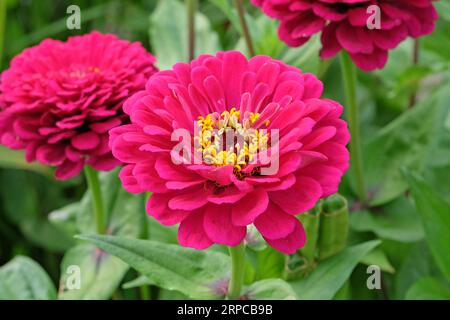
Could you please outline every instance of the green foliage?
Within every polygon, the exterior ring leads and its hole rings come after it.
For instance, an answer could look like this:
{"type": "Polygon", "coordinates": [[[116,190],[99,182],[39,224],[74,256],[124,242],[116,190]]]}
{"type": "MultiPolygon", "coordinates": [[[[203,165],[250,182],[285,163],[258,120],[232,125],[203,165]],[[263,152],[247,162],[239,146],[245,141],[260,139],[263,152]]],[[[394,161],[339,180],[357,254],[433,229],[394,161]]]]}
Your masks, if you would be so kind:
{"type": "MultiPolygon", "coordinates": [[[[369,203],[361,205],[355,197],[353,181],[346,173],[337,196],[346,206],[326,209],[321,200],[313,210],[300,216],[307,234],[306,246],[293,255],[285,255],[268,246],[253,226],[248,228],[243,296],[249,299],[450,299],[450,89],[450,0],[435,2],[440,16],[436,29],[431,35],[419,39],[419,60],[413,63],[414,39],[407,39],[389,53],[389,61],[384,69],[368,73],[358,71],[357,98],[361,114],[364,171],[369,203]],[[378,265],[382,271],[383,290],[369,290],[366,285],[368,265],[378,265]]],[[[12,151],[0,145],[0,266],[0,299],[132,299],[136,298],[167,299],[224,299],[230,275],[230,260],[225,247],[216,245],[204,251],[197,251],[179,246],[177,238],[178,226],[164,227],[145,213],[145,196],[126,193],[118,178],[118,170],[101,174],[101,186],[106,216],[106,235],[97,235],[91,197],[81,176],[65,182],[55,182],[52,168],[35,163],[26,163],[23,151],[12,151]],[[80,289],[70,288],[72,266],[80,268],[80,289]],[[150,288],[150,295],[140,294],[150,288]]],[[[6,69],[16,54],[48,37],[63,40],[70,36],[97,30],[141,43],[156,56],[159,69],[168,69],[176,62],[188,60],[188,32],[185,0],[138,0],[134,1],[104,0],[75,0],[82,9],[82,30],[66,30],[66,9],[71,1],[28,1],[8,0],[2,4],[7,8],[6,16],[0,15],[0,70],[6,69]]],[[[279,39],[277,28],[279,23],[263,14],[247,2],[245,15],[257,54],[265,54],[318,76],[324,83],[324,96],[340,102],[346,107],[339,65],[332,59],[323,62],[319,57],[321,35],[314,35],[303,47],[289,48],[279,39]]],[[[196,16],[196,41],[195,55],[233,49],[248,53],[238,15],[232,0],[200,0],[196,16]]]]}
{"type": "Polygon", "coordinates": [[[402,115],[382,129],[365,145],[364,152],[364,165],[366,179],[371,195],[371,205],[378,205],[385,204],[399,196],[408,189],[408,185],[401,175],[400,167],[404,166],[416,170],[423,169],[429,151],[436,135],[436,128],[435,123],[441,107],[437,98],[432,98],[417,106],[412,110],[402,115]]]}
{"type": "Polygon", "coordinates": [[[411,187],[412,193],[414,198],[424,226],[427,242],[437,264],[450,281],[450,257],[448,253],[450,249],[450,204],[446,201],[429,185],[421,178],[405,170],[405,174],[411,187]]]}
{"type": "Polygon", "coordinates": [[[310,300],[331,299],[345,283],[360,260],[369,252],[381,243],[376,240],[350,247],[338,254],[327,259],[320,263],[314,272],[306,278],[294,281],[291,284],[297,294],[297,298],[304,300],[310,300]]]}
{"type": "Polygon", "coordinates": [[[52,300],[56,299],[56,290],[51,280],[42,267],[30,258],[22,256],[18,256],[0,268],[0,300],[10,299],[13,300],[52,300]]]}
{"type": "MultiPolygon", "coordinates": [[[[158,67],[161,69],[167,69],[177,62],[188,61],[188,51],[187,22],[185,5],[177,0],[159,0],[158,5],[150,18],[151,25],[150,30],[150,35],[155,54],[158,58],[158,67]],[[169,15],[172,18],[168,19],[169,15]]],[[[213,54],[220,50],[218,38],[216,34],[212,32],[209,20],[203,15],[197,12],[196,17],[196,56],[200,54],[213,54]]]]}
{"type": "Polygon", "coordinates": [[[118,257],[150,279],[152,283],[169,290],[177,290],[192,298],[202,298],[217,299],[224,295],[221,289],[221,282],[226,281],[230,266],[229,258],[225,255],[220,253],[209,251],[197,251],[192,249],[184,248],[178,245],[165,244],[148,240],[140,240],[121,237],[92,235],[83,235],[78,238],[87,240],[94,244],[103,250],[118,257]]]}
{"type": "MultiPolygon", "coordinates": [[[[95,246],[83,243],[79,244],[67,251],[61,265],[61,274],[59,299],[106,299],[110,298],[120,283],[129,267],[117,258],[102,251],[95,246]],[[67,289],[66,283],[71,274],[67,272],[68,268],[73,265],[80,267],[82,283],[80,289],[74,290],[67,289]]],[[[144,197],[130,194],[121,188],[120,182],[117,176],[119,171],[115,170],[110,173],[103,174],[101,178],[101,185],[104,203],[108,218],[107,227],[108,234],[133,237],[139,237],[143,231],[144,221],[144,197]]],[[[66,230],[72,233],[74,228],[77,233],[88,233],[95,232],[95,225],[90,192],[88,191],[80,202],[51,213],[54,221],[57,214],[68,217],[64,222],[66,230]],[[71,218],[74,214],[76,219],[71,218]]]]}
{"type": "Polygon", "coordinates": [[[406,300],[450,300],[450,287],[433,278],[422,278],[413,285],[408,291],[406,295],[406,300]]]}
{"type": "Polygon", "coordinates": [[[286,282],[280,279],[268,279],[266,280],[262,280],[254,283],[245,291],[244,296],[251,300],[296,300],[296,295],[291,286],[286,282]]]}

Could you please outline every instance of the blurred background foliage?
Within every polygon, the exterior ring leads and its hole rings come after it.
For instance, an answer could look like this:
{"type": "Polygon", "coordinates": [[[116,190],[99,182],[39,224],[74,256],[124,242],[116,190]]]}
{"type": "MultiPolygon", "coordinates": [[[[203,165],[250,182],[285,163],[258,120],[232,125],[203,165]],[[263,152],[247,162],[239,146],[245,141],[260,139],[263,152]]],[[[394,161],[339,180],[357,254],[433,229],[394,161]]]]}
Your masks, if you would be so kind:
{"type": "MultiPolygon", "coordinates": [[[[391,52],[389,62],[383,70],[370,73],[358,72],[358,99],[361,110],[365,174],[369,192],[369,206],[363,207],[356,201],[351,177],[346,175],[340,191],[350,209],[350,228],[347,243],[324,259],[314,256],[308,261],[306,252],[287,257],[263,245],[248,249],[249,263],[246,274],[246,283],[274,278],[291,280],[289,289],[278,283],[259,283],[254,286],[255,298],[263,298],[269,287],[274,286],[289,295],[292,286],[297,298],[316,299],[450,299],[450,46],[450,0],[436,2],[440,17],[434,34],[415,41],[410,39],[391,52]],[[378,264],[382,270],[382,290],[370,290],[366,288],[367,265],[378,264]]],[[[54,181],[51,168],[25,163],[22,153],[8,150],[0,146],[0,266],[0,279],[12,279],[20,268],[34,271],[42,286],[49,286],[49,290],[40,292],[29,289],[27,295],[16,291],[17,297],[28,298],[128,298],[200,298],[201,284],[185,289],[151,276],[155,271],[118,255],[135,269],[131,269],[119,259],[99,252],[94,245],[74,239],[75,234],[88,233],[91,229],[89,195],[84,195],[86,184],[81,176],[66,182],[54,181]],[[75,293],[64,289],[66,266],[73,264],[82,264],[88,275],[89,288],[75,293]],[[22,257],[13,259],[17,255],[30,257],[39,264],[22,257]]],[[[120,37],[140,42],[157,56],[159,69],[169,68],[174,62],[187,60],[186,10],[183,2],[176,0],[69,0],[6,0],[7,11],[0,67],[3,71],[16,54],[48,37],[63,40],[70,36],[97,30],[116,34],[120,37]],[[81,8],[81,30],[66,30],[66,8],[75,3],[81,8]]],[[[325,82],[325,96],[345,104],[338,58],[323,62],[318,57],[320,42],[317,36],[300,48],[287,48],[277,37],[277,24],[247,4],[247,18],[257,53],[270,55],[319,76],[325,82]]],[[[146,217],[144,211],[144,197],[129,196],[121,189],[114,172],[103,176],[105,193],[111,200],[109,226],[113,235],[154,240],[168,245],[176,242],[176,229],[163,227],[146,217]]],[[[197,17],[197,54],[236,49],[246,52],[236,13],[230,0],[201,0],[197,17]]],[[[213,255],[224,250],[219,246],[203,252],[205,261],[227,259],[213,255]]],[[[115,255],[113,244],[107,246],[98,239],[90,241],[115,255]]],[[[225,272],[219,268],[210,272],[213,279],[225,272]]],[[[4,293],[0,283],[0,299],[4,293]]],[[[139,248],[138,243],[129,246],[139,248]]]]}

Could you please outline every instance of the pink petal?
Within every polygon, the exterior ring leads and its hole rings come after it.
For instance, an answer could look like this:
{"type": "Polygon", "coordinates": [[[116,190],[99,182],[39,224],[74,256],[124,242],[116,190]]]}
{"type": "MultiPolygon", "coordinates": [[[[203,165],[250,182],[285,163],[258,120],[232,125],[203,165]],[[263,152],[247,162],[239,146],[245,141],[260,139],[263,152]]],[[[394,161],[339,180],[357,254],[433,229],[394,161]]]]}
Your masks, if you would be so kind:
{"type": "Polygon", "coordinates": [[[257,217],[254,223],[259,232],[266,238],[271,239],[275,239],[282,238],[290,234],[293,230],[295,226],[297,219],[291,215],[286,213],[279,207],[275,204],[269,202],[267,209],[264,213],[257,217]]]}
{"type": "Polygon", "coordinates": [[[213,244],[211,240],[207,235],[203,226],[204,216],[204,212],[195,212],[186,217],[180,224],[178,232],[178,240],[181,245],[194,248],[198,250],[202,250],[207,248],[213,244]]]}
{"type": "Polygon", "coordinates": [[[245,226],[253,223],[256,218],[262,213],[266,210],[269,203],[269,199],[266,191],[261,188],[257,188],[252,192],[248,194],[242,199],[236,203],[232,207],[232,223],[237,226],[245,226]]]}
{"type": "Polygon", "coordinates": [[[204,220],[203,224],[207,235],[213,242],[225,245],[234,246],[239,244],[244,238],[246,234],[246,226],[237,226],[232,223],[231,214],[231,206],[226,206],[222,205],[220,206],[208,206],[205,210],[204,220]]]}
{"type": "Polygon", "coordinates": [[[286,254],[294,254],[296,251],[304,246],[306,239],[306,234],[304,229],[301,223],[296,219],[295,227],[293,231],[288,235],[282,238],[276,239],[266,239],[269,245],[278,250],[286,254]]]}
{"type": "Polygon", "coordinates": [[[323,194],[322,188],[318,182],[311,178],[308,177],[296,176],[296,184],[291,188],[287,190],[271,192],[269,194],[270,200],[277,204],[286,212],[293,215],[296,215],[311,209],[323,194]]]}

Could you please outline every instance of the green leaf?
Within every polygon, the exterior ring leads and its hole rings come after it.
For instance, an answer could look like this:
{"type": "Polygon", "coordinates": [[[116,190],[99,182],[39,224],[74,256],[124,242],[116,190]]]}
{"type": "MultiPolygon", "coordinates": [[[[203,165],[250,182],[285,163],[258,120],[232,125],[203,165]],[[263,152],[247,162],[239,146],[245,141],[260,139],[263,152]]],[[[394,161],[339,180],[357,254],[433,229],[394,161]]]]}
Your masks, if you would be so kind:
{"type": "Polygon", "coordinates": [[[160,243],[149,240],[142,240],[110,236],[88,235],[83,235],[78,238],[89,241],[107,252],[120,258],[160,287],[170,290],[176,290],[181,292],[192,298],[199,299],[216,299],[222,297],[224,293],[220,288],[223,286],[223,281],[227,281],[230,264],[229,257],[221,253],[210,251],[200,251],[183,247],[176,245],[160,243]]]}
{"type": "Polygon", "coordinates": [[[284,270],[285,260],[286,260],[285,255],[278,251],[270,247],[268,247],[262,251],[260,251],[255,253],[256,259],[255,267],[256,271],[255,277],[257,281],[258,280],[273,278],[278,278],[282,276],[284,270]]]}
{"type": "Polygon", "coordinates": [[[404,166],[410,169],[418,170],[423,169],[429,151],[436,134],[435,125],[440,108],[445,104],[439,104],[436,96],[428,98],[425,103],[415,106],[415,108],[403,114],[378,132],[364,147],[364,168],[366,180],[371,194],[370,205],[380,205],[389,202],[405,192],[408,186],[401,174],[399,168],[404,166]]]}
{"type": "Polygon", "coordinates": [[[60,200],[61,192],[55,192],[56,186],[51,183],[44,177],[28,172],[16,170],[5,170],[0,173],[0,197],[5,216],[8,220],[17,225],[26,239],[34,245],[38,246],[52,252],[63,252],[69,248],[74,244],[73,238],[68,235],[55,225],[49,222],[46,217],[42,215],[43,208],[45,203],[53,205],[57,205],[60,200]]]}
{"type": "Polygon", "coordinates": [[[3,146],[0,146],[0,168],[16,169],[27,170],[39,173],[50,178],[53,178],[52,170],[48,167],[41,165],[37,163],[30,163],[26,162],[24,152],[22,151],[11,150],[3,146]]]}
{"type": "MultiPolygon", "coordinates": [[[[119,284],[129,267],[119,259],[104,252],[92,245],[82,244],[73,248],[66,253],[61,266],[60,299],[109,299],[119,284]],[[69,276],[67,269],[72,265],[79,266],[82,278],[81,289],[67,290],[66,282],[69,276]]],[[[121,186],[116,169],[114,171],[101,175],[101,185],[104,204],[108,218],[107,223],[107,230],[108,234],[132,237],[136,238],[140,236],[144,226],[145,211],[143,195],[134,195],[126,192],[121,186]]],[[[79,206],[76,215],[78,233],[90,233],[95,232],[95,224],[91,201],[91,195],[88,189],[79,206]]]]}
{"type": "Polygon", "coordinates": [[[450,278],[450,213],[450,204],[446,201],[429,185],[420,177],[405,170],[404,173],[411,187],[412,194],[419,212],[421,216],[425,231],[427,242],[437,264],[449,280],[450,278]]]}
{"type": "Polygon", "coordinates": [[[128,265],[123,262],[119,259],[113,256],[109,255],[90,244],[80,244],[69,250],[65,255],[61,264],[61,275],[59,293],[59,299],[64,300],[96,300],[109,299],[120,283],[123,277],[128,269],[128,265]],[[79,289],[73,289],[67,285],[73,275],[70,271],[72,266],[78,267],[80,271],[80,276],[81,284],[79,289]]]}
{"type": "Polygon", "coordinates": [[[417,281],[408,291],[406,295],[406,300],[450,300],[450,287],[444,284],[440,281],[434,278],[429,277],[425,277],[417,281]]]}
{"type": "MultiPolygon", "coordinates": [[[[411,286],[421,278],[430,276],[437,277],[442,277],[442,275],[438,268],[435,264],[428,247],[424,241],[423,241],[416,244],[411,248],[406,256],[401,263],[394,281],[394,289],[396,299],[404,299],[407,292],[411,286]]],[[[395,249],[395,253],[399,252],[395,249]]]]}
{"type": "Polygon", "coordinates": [[[61,253],[67,250],[75,244],[74,239],[61,229],[50,222],[46,220],[42,219],[31,219],[21,224],[21,230],[28,240],[33,243],[52,252],[56,252],[61,253]]]}
{"type": "Polygon", "coordinates": [[[381,270],[390,273],[395,273],[395,269],[392,265],[384,251],[380,248],[378,247],[366,254],[360,261],[362,263],[368,265],[375,265],[379,266],[381,270]]]}
{"type": "Polygon", "coordinates": [[[296,300],[296,294],[290,284],[283,280],[279,279],[266,279],[254,283],[245,290],[244,296],[250,300],[296,300]]]}
{"type": "Polygon", "coordinates": [[[351,227],[355,230],[361,232],[369,231],[375,233],[379,238],[394,240],[402,242],[415,242],[423,239],[424,233],[419,214],[417,212],[413,204],[405,197],[402,197],[384,206],[379,210],[372,212],[368,210],[353,212],[350,217],[351,227]]]}
{"type": "Polygon", "coordinates": [[[400,173],[399,168],[403,166],[414,169],[422,169],[435,134],[435,128],[436,116],[440,107],[435,100],[415,107],[412,111],[405,113],[396,119],[386,127],[380,130],[376,136],[368,142],[364,149],[365,173],[372,194],[371,205],[378,205],[386,203],[400,195],[407,189],[407,185],[400,173]]]}
{"type": "Polygon", "coordinates": [[[325,300],[332,299],[345,282],[350,276],[353,270],[361,259],[369,252],[381,243],[379,240],[373,240],[347,248],[343,251],[331,257],[320,262],[316,269],[307,278],[294,281],[291,284],[299,299],[304,300],[325,300]]]}
{"type": "Polygon", "coordinates": [[[77,229],[76,224],[77,214],[80,210],[80,202],[76,202],[68,205],[62,208],[52,211],[48,216],[50,222],[61,229],[68,235],[73,236],[77,233],[77,229]]]}
{"type": "Polygon", "coordinates": [[[136,278],[123,284],[122,287],[124,289],[130,289],[143,286],[146,285],[155,285],[155,283],[145,276],[140,276],[136,278]]]}
{"type": "Polygon", "coordinates": [[[56,299],[56,290],[51,280],[42,267],[30,258],[22,256],[16,256],[15,258],[0,268],[0,300],[52,300],[56,299]]]}
{"type": "MultiPolygon", "coordinates": [[[[158,58],[157,65],[162,70],[170,68],[177,62],[188,60],[188,41],[187,26],[186,9],[184,4],[177,0],[159,0],[157,8],[152,14],[150,18],[151,25],[150,30],[150,37],[154,53],[158,58]]],[[[214,54],[220,50],[218,36],[211,29],[210,23],[206,16],[197,11],[195,25],[196,37],[195,54],[214,54]]]]}

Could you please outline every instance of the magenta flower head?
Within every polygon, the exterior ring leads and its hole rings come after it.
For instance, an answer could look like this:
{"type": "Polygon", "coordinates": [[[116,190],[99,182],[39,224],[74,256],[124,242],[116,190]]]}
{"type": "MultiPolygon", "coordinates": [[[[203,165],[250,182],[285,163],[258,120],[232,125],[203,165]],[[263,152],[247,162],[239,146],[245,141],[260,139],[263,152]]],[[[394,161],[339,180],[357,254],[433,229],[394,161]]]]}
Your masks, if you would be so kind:
{"type": "Polygon", "coordinates": [[[36,46],[25,50],[12,60],[10,68],[2,73],[0,83],[0,143],[14,149],[25,149],[27,161],[37,160],[43,164],[57,166],[56,177],[60,179],[66,179],[76,175],[86,163],[98,170],[110,170],[120,163],[112,155],[108,145],[108,130],[129,120],[122,110],[123,101],[136,92],[143,89],[147,80],[156,70],[154,66],[155,58],[144,49],[141,44],[118,39],[115,35],[104,35],[93,31],[91,34],[69,38],[67,42],[46,39],[36,46]]]}
{"type": "Polygon", "coordinates": [[[249,60],[239,52],[220,52],[215,56],[203,55],[189,63],[177,63],[172,70],[157,72],[148,82],[145,89],[126,101],[123,109],[130,117],[131,123],[110,130],[110,145],[115,158],[127,164],[120,172],[120,178],[126,190],[137,193],[147,191],[153,192],[147,204],[147,212],[164,225],[180,224],[178,234],[180,244],[202,250],[215,243],[234,246],[240,243],[246,235],[247,225],[254,224],[268,243],[279,251],[292,254],[305,243],[305,232],[300,222],[295,216],[312,208],[318,199],[336,193],[341,177],[348,168],[349,156],[346,146],[349,136],[346,123],[339,118],[343,109],[337,102],[321,98],[323,84],[311,74],[304,74],[298,69],[266,56],[257,56],[249,60]]]}
{"type": "Polygon", "coordinates": [[[323,59],[330,58],[343,49],[349,52],[351,58],[358,67],[366,71],[383,68],[388,58],[388,50],[392,49],[409,36],[416,38],[431,33],[434,29],[438,16],[431,0],[274,0],[251,0],[255,5],[260,7],[265,14],[280,21],[279,36],[287,45],[294,47],[300,46],[307,42],[313,34],[321,32],[322,49],[320,54],[323,59]]]}

